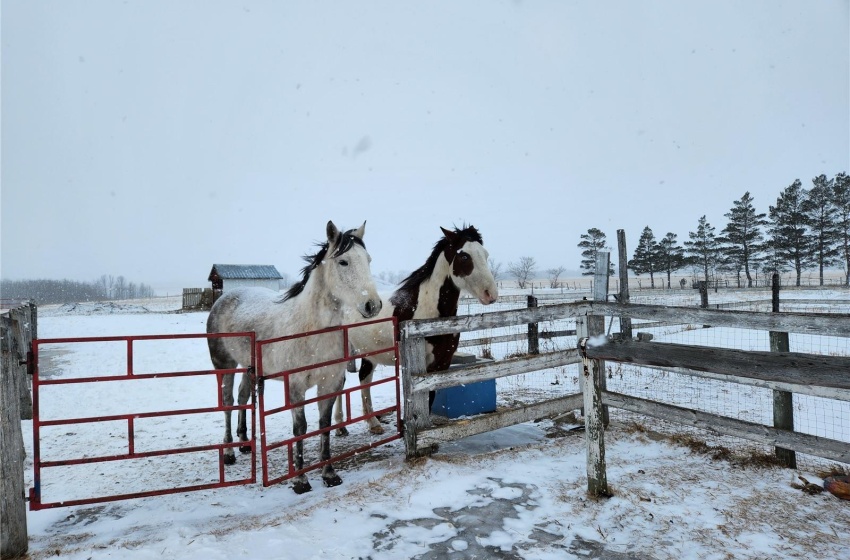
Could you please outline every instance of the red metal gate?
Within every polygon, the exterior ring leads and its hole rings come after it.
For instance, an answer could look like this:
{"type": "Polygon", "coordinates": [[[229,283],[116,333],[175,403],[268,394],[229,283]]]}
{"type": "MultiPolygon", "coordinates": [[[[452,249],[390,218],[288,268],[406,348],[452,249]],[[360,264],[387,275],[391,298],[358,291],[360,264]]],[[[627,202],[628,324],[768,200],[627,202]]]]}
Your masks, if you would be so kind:
{"type": "MultiPolygon", "coordinates": [[[[401,438],[402,434],[398,345],[394,342],[391,346],[360,354],[350,354],[348,340],[350,330],[379,323],[391,324],[395,342],[398,321],[393,317],[266,340],[257,341],[257,376],[259,385],[258,395],[263,485],[268,486],[316,469],[401,438]],[[393,405],[367,414],[351,417],[351,393],[361,391],[360,385],[295,403],[291,402],[289,388],[289,377],[319,367],[338,364],[342,367],[352,359],[361,358],[389,352],[393,352],[395,365],[392,376],[369,383],[370,388],[387,384],[393,384],[395,396],[393,405]],[[330,460],[308,463],[306,459],[303,469],[296,470],[293,463],[294,451],[293,446],[297,441],[317,437],[322,433],[363,421],[367,418],[381,416],[390,413],[395,414],[396,426],[389,434],[359,446],[331,456],[330,460]],[[306,407],[323,399],[334,398],[343,395],[346,421],[331,425],[327,428],[310,431],[301,436],[287,438],[277,441],[270,441],[268,434],[269,420],[280,414],[301,406],[306,407]],[[268,372],[263,370],[263,351],[271,345],[314,336],[316,345],[327,341],[320,341],[322,335],[339,332],[343,335],[337,338],[340,345],[339,358],[319,363],[305,364],[300,367],[278,372],[268,372]],[[267,410],[266,393],[270,386],[264,381],[274,379],[283,381],[283,405],[267,410]],[[278,476],[272,475],[268,453],[285,448],[286,473],[278,476]]],[[[340,438],[336,438],[331,448],[339,446],[340,438]]]]}
{"type": "MultiPolygon", "coordinates": [[[[139,410],[135,412],[64,418],[42,419],[42,391],[51,386],[64,386],[57,398],[63,398],[63,393],[76,393],[74,406],[97,408],[99,395],[106,386],[115,386],[117,396],[123,397],[136,386],[152,380],[195,378],[203,376],[216,376],[219,388],[224,374],[246,373],[255,369],[253,362],[249,368],[165,372],[137,371],[134,351],[140,341],[171,341],[197,339],[204,342],[210,337],[244,337],[249,339],[252,349],[256,348],[254,332],[241,333],[169,335],[45,339],[33,339],[33,441],[34,487],[30,489],[30,510],[36,510],[198,490],[252,483],[256,481],[256,450],[254,432],[256,421],[254,412],[255,390],[249,403],[241,406],[223,406],[220,389],[215,406],[196,406],[167,410],[139,410]],[[147,469],[155,469],[149,458],[217,451],[218,474],[215,482],[175,485],[173,479],[154,476],[140,477],[138,471],[118,475],[114,486],[158,479],[168,487],[129,492],[107,493],[100,496],[45,502],[42,495],[44,470],[49,469],[86,465],[82,476],[89,477],[96,473],[93,464],[148,461],[147,469]],[[169,417],[179,418],[184,422],[194,417],[196,421],[205,414],[244,410],[251,413],[251,460],[250,471],[241,478],[227,481],[223,460],[224,449],[246,445],[242,442],[199,445],[181,445],[160,448],[138,449],[139,424],[145,420],[169,417]],[[119,372],[100,372],[101,364],[96,361],[98,371],[52,379],[39,374],[39,350],[46,346],[63,344],[93,345],[102,343],[117,344],[124,347],[125,364],[118,365],[119,372]],[[60,436],[70,438],[86,427],[105,423],[118,423],[120,435],[111,433],[109,440],[95,440],[92,452],[77,456],[68,456],[43,460],[40,438],[43,430],[62,426],[61,430],[77,428],[60,436]],[[119,452],[97,453],[110,448],[119,452]],[[114,443],[111,439],[126,440],[114,443]]],[[[145,442],[152,438],[156,444],[163,435],[158,432],[156,436],[145,437],[145,442]]],[[[62,448],[61,453],[73,453],[73,445],[62,448]]],[[[79,439],[98,436],[83,435],[79,439]]],[[[165,395],[176,399],[180,396],[165,395]]]]}

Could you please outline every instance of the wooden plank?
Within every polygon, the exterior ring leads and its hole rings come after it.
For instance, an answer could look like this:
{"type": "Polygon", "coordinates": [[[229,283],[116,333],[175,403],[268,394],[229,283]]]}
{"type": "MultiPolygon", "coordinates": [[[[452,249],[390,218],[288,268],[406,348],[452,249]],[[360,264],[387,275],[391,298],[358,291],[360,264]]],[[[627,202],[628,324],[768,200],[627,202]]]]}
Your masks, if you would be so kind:
{"type": "Polygon", "coordinates": [[[770,331],[777,331],[828,336],[850,337],[850,314],[804,313],[778,313],[732,310],[715,310],[684,307],[673,307],[650,305],[603,303],[591,302],[592,313],[613,316],[620,315],[638,319],[673,321],[680,324],[700,324],[770,331]]]}
{"type": "Polygon", "coordinates": [[[757,379],[749,377],[743,377],[706,371],[698,371],[686,368],[674,367],[664,367],[648,365],[643,365],[640,367],[657,370],[721,381],[781,391],[785,391],[812,396],[846,401],[850,401],[850,390],[812,385],[787,383],[766,379],[757,379]]]}
{"type": "Polygon", "coordinates": [[[415,393],[419,393],[508,376],[551,368],[576,363],[580,363],[581,359],[576,349],[572,349],[527,357],[521,357],[472,365],[460,368],[454,368],[447,371],[424,374],[412,374],[411,390],[415,393]]]}
{"type": "Polygon", "coordinates": [[[587,357],[629,363],[654,366],[687,368],[696,371],[708,371],[740,377],[749,377],[757,379],[775,381],[793,385],[816,385],[846,390],[850,388],[850,357],[828,356],[797,353],[778,353],[747,351],[651,342],[618,341],[587,347],[587,357]]]}
{"type": "Polygon", "coordinates": [[[419,445],[423,447],[431,446],[490,431],[534,420],[551,416],[581,407],[582,394],[574,394],[524,406],[457,420],[443,426],[426,429],[419,432],[419,445]]]}
{"type": "Polygon", "coordinates": [[[2,526],[2,537],[0,541],[0,558],[13,558],[22,556],[28,551],[28,543],[24,478],[24,466],[25,454],[21,427],[19,383],[23,381],[19,374],[20,370],[19,361],[25,354],[26,350],[19,347],[13,335],[13,320],[9,317],[0,315],[0,352],[2,359],[0,366],[0,475],[0,526],[2,526]]]}
{"type": "Polygon", "coordinates": [[[618,316],[655,321],[665,321],[680,324],[693,324],[820,335],[827,336],[850,337],[850,314],[802,313],[778,313],[729,310],[714,310],[694,308],[584,301],[521,309],[456,317],[405,321],[410,336],[426,336],[464,332],[593,315],[618,316]]]}
{"type": "Polygon", "coordinates": [[[850,463],[850,443],[842,442],[812,435],[793,432],[704,412],[688,409],[611,392],[604,392],[601,399],[607,405],[669,421],[683,424],[730,436],[738,437],[770,446],[785,448],[844,463],[850,463]]]}

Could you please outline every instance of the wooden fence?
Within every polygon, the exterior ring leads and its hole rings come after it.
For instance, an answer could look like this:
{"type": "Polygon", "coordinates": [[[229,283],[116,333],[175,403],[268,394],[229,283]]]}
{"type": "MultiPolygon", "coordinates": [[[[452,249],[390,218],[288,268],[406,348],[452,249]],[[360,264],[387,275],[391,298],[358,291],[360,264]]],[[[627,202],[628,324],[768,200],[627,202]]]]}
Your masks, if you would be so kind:
{"type": "Polygon", "coordinates": [[[608,493],[604,472],[604,409],[612,406],[747,439],[850,464],[850,444],[793,431],[787,427],[771,427],[610,392],[604,387],[604,360],[625,362],[742,384],[835,399],[850,401],[850,358],[786,352],[751,352],[682,345],[634,341],[629,338],[615,342],[613,337],[600,337],[598,326],[604,316],[762,330],[774,332],[850,337],[850,314],[817,314],[754,312],[585,301],[476,315],[405,322],[400,327],[405,413],[405,443],[408,458],[431,453],[436,444],[579,408],[585,407],[590,491],[596,494],[608,493]],[[425,341],[423,337],[529,324],[576,317],[587,322],[589,339],[585,337],[585,348],[548,352],[475,365],[425,376],[425,341]],[[428,391],[577,363],[585,363],[584,392],[432,426],[428,413],[428,391]]]}
{"type": "Polygon", "coordinates": [[[210,309],[215,299],[215,295],[212,288],[184,288],[182,294],[182,310],[206,310],[210,309]]]}
{"type": "Polygon", "coordinates": [[[25,452],[21,424],[21,419],[32,419],[32,403],[30,389],[31,379],[28,373],[28,364],[32,364],[31,341],[37,337],[37,309],[35,304],[30,302],[11,309],[0,316],[0,349],[2,353],[2,363],[0,367],[0,525],[3,529],[0,541],[0,558],[12,558],[24,555],[28,549],[24,479],[25,452]]]}

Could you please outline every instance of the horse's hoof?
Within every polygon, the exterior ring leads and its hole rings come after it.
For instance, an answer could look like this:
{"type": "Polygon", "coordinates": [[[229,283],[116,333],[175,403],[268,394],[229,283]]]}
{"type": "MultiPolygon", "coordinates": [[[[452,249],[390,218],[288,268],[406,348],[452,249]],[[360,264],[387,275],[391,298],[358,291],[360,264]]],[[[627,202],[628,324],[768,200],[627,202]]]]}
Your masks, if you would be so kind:
{"type": "Polygon", "coordinates": [[[323,476],[323,481],[326,486],[331,487],[337,486],[342,484],[342,479],[338,475],[334,474],[331,476],[326,476],[328,477],[323,476]]]}
{"type": "Polygon", "coordinates": [[[348,436],[349,432],[345,426],[338,428],[336,431],[336,435],[342,437],[348,436]]]}
{"type": "Polygon", "coordinates": [[[379,435],[384,434],[385,432],[384,428],[380,425],[370,426],[370,431],[372,434],[379,435]]]}
{"type": "Polygon", "coordinates": [[[302,494],[311,491],[311,486],[308,481],[295,481],[292,486],[292,488],[296,494],[302,494]]]}
{"type": "Polygon", "coordinates": [[[248,454],[252,452],[252,447],[250,446],[240,446],[239,448],[240,452],[244,454],[248,454]]]}
{"type": "Polygon", "coordinates": [[[226,465],[232,465],[236,463],[236,456],[233,454],[225,454],[223,458],[223,463],[226,465]]]}

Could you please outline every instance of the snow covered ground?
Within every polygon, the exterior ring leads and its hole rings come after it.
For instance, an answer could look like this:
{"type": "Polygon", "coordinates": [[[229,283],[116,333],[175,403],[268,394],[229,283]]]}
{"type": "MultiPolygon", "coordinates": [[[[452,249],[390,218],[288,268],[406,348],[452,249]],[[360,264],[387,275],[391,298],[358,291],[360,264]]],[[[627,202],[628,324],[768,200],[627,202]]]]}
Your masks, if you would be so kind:
{"type": "MultiPolygon", "coordinates": [[[[820,484],[813,461],[801,471],[749,465],[696,453],[663,437],[657,430],[634,430],[626,419],[615,416],[605,441],[608,477],[614,497],[598,501],[587,498],[583,435],[576,425],[548,420],[511,427],[443,446],[434,457],[405,463],[403,445],[398,441],[345,461],[338,469],[345,483],[335,488],[323,488],[316,473],[311,473],[314,490],[297,496],[285,485],[263,488],[261,484],[29,512],[30,554],[35,559],[54,557],[73,559],[358,558],[384,559],[411,558],[850,558],[850,504],[829,494],[808,495],[790,486],[801,476],[820,484]]],[[[217,460],[208,453],[71,467],[44,470],[43,501],[63,500],[174,485],[196,484],[217,478],[217,460]]],[[[131,305],[46,306],[39,309],[39,338],[203,333],[206,313],[172,313],[180,306],[178,298],[163,298],[131,305]]],[[[44,387],[42,414],[51,419],[214,405],[215,383],[203,378],[135,382],[131,389],[106,387],[112,383],[44,387]]],[[[126,447],[126,422],[51,427],[42,433],[42,460],[54,460],[77,455],[107,455],[126,447]]],[[[58,344],[45,349],[41,372],[47,376],[102,376],[126,365],[122,343],[58,344]]],[[[223,431],[219,413],[188,418],[139,420],[135,426],[137,450],[219,442],[223,431]]],[[[136,372],[186,371],[211,367],[203,340],[138,342],[133,350],[136,372]]],[[[370,439],[364,425],[355,425],[349,441],[333,437],[334,450],[370,439]]],[[[27,485],[32,486],[32,423],[23,423],[28,454],[27,485]]],[[[850,299],[846,291],[814,291],[817,298],[850,299]]],[[[241,477],[249,468],[243,455],[228,476],[241,477]]],[[[850,420],[838,408],[834,430],[841,432],[850,420]]],[[[390,398],[388,387],[375,392],[376,407],[390,398]]],[[[565,372],[547,372],[553,378],[565,372]]]]}

